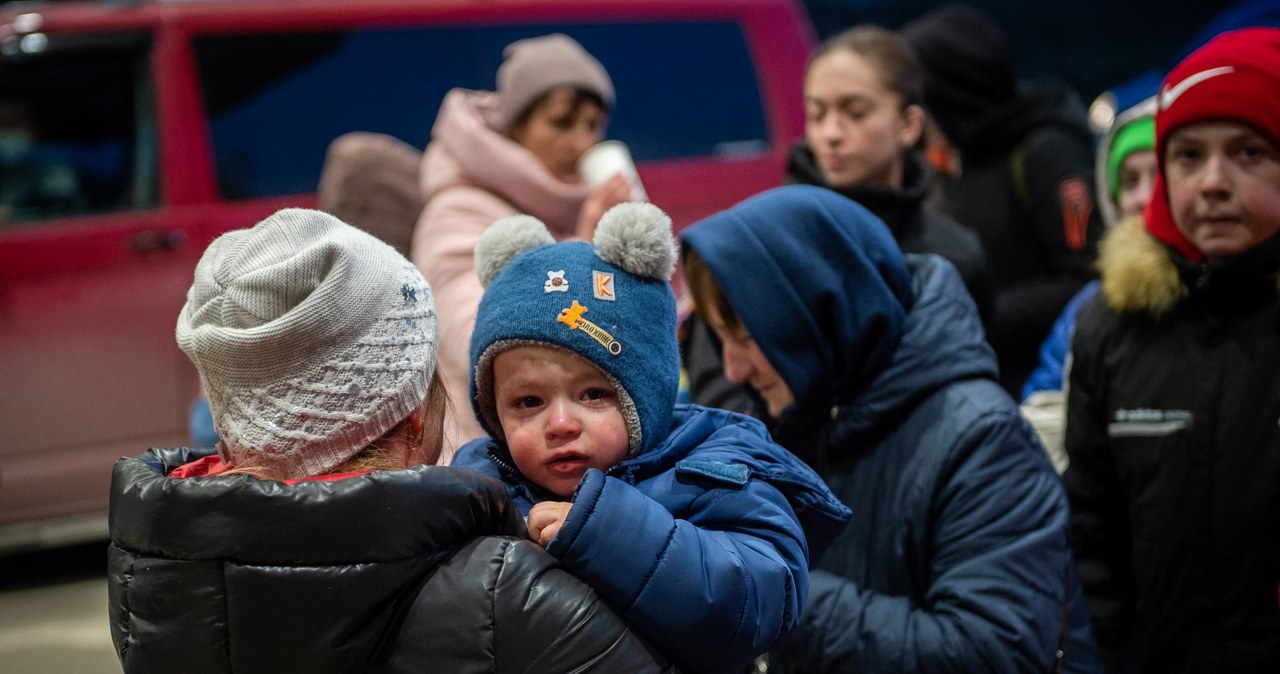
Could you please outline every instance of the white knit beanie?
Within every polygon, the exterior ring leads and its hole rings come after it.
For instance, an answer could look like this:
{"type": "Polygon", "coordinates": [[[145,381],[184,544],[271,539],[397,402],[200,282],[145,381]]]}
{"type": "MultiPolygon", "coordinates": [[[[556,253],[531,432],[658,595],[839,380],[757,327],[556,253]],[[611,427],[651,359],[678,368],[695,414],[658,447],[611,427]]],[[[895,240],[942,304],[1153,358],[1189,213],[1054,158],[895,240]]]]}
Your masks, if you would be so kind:
{"type": "Polygon", "coordinates": [[[436,314],[429,286],[416,267],[388,245],[326,213],[307,209],[284,209],[249,228],[229,232],[212,241],[199,262],[176,328],[177,343],[196,365],[209,398],[223,459],[232,465],[261,467],[293,478],[324,474],[361,451],[404,419],[424,401],[435,365],[437,338],[436,314]]]}
{"type": "Polygon", "coordinates": [[[506,131],[535,100],[550,90],[563,86],[578,88],[595,93],[602,98],[607,112],[614,105],[614,91],[611,80],[603,66],[575,40],[563,34],[556,33],[544,36],[519,40],[504,48],[504,61],[497,71],[496,80],[499,101],[500,131],[506,131]]]}

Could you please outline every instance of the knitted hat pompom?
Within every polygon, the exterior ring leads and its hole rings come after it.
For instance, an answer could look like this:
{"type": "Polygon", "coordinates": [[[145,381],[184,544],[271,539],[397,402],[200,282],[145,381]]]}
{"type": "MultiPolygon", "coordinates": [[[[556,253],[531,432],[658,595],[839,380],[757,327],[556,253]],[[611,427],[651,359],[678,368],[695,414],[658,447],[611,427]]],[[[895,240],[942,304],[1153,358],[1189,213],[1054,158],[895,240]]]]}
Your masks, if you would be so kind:
{"type": "Polygon", "coordinates": [[[538,246],[556,243],[544,223],[532,216],[520,214],[499,219],[489,226],[477,241],[475,252],[476,270],[483,288],[488,289],[493,280],[507,265],[512,259],[522,252],[538,246]]]}
{"type": "Polygon", "coordinates": [[[672,232],[672,221],[663,211],[648,202],[627,202],[612,207],[602,216],[594,236],[598,257],[618,266],[635,275],[669,281],[674,271],[677,252],[672,232]]]}

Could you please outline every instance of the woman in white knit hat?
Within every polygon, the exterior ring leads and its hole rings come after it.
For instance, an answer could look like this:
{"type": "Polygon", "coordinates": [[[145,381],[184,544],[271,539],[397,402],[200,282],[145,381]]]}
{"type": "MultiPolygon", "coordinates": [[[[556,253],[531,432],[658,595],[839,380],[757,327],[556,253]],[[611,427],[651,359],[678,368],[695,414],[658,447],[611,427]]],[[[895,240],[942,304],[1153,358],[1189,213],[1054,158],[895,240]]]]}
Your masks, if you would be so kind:
{"type": "Polygon", "coordinates": [[[111,634],[126,672],[661,671],[667,666],[590,591],[530,540],[501,483],[464,469],[438,466],[445,395],[436,373],[437,330],[433,292],[415,266],[389,246],[319,210],[283,209],[255,226],[219,236],[203,253],[176,328],[177,341],[198,368],[221,440],[215,450],[151,450],[137,459],[121,459],[114,468],[110,509],[109,590],[111,634]]]}
{"type": "Polygon", "coordinates": [[[486,227],[501,218],[522,213],[532,215],[545,223],[557,241],[575,237],[589,240],[595,224],[609,207],[632,198],[631,187],[620,175],[592,190],[578,177],[576,163],[586,150],[603,139],[607,118],[614,105],[614,88],[605,68],[576,41],[560,33],[516,41],[505,48],[494,92],[454,89],[444,97],[420,171],[425,205],[414,232],[411,259],[423,270],[437,297],[441,334],[440,371],[454,398],[446,424],[446,456],[466,441],[486,435],[471,414],[466,394],[469,378],[469,342],[482,290],[474,270],[474,245],[486,227]]]}

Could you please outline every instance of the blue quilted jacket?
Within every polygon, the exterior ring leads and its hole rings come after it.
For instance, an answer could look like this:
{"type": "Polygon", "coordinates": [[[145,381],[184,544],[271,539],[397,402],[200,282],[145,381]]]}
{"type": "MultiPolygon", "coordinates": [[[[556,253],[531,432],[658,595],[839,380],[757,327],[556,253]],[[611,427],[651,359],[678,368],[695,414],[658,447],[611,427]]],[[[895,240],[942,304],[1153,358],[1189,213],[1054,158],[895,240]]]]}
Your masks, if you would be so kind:
{"type": "Polygon", "coordinates": [[[771,191],[689,227],[683,242],[705,262],[758,345],[790,387],[797,400],[771,428],[778,442],[807,457],[855,516],[813,570],[801,626],[778,644],[772,660],[789,672],[989,672],[1000,673],[1099,672],[1098,656],[1069,543],[1069,510],[1064,489],[1034,433],[996,379],[996,360],[984,338],[979,316],[954,267],[937,255],[902,256],[884,225],[856,203],[821,188],[792,186],[771,191]]]}

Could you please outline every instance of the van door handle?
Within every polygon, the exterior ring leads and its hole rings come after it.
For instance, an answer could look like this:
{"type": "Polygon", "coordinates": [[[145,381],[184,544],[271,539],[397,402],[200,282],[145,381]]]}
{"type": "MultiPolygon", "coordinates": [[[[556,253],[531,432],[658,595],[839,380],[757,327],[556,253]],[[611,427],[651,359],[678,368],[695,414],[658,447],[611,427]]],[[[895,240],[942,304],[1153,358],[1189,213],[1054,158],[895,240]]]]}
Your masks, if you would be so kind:
{"type": "Polygon", "coordinates": [[[128,246],[131,251],[137,253],[164,252],[176,250],[184,243],[186,236],[183,230],[161,230],[147,229],[134,234],[129,240],[128,246]]]}

